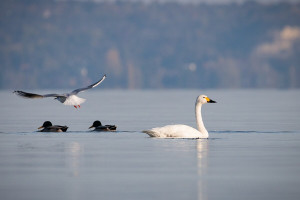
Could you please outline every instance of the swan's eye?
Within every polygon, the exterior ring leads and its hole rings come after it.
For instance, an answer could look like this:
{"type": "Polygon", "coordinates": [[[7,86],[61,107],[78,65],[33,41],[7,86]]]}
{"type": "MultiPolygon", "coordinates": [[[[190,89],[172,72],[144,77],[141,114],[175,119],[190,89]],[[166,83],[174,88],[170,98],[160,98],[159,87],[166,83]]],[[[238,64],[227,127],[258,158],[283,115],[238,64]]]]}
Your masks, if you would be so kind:
{"type": "Polygon", "coordinates": [[[204,96],[203,98],[205,98],[204,96]]]}

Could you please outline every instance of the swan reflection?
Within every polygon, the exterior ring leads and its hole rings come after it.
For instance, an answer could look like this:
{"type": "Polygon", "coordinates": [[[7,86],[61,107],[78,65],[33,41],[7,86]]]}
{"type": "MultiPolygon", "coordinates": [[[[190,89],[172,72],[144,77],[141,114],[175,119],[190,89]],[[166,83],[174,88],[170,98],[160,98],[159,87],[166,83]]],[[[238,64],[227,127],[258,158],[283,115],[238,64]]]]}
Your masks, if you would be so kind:
{"type": "Polygon", "coordinates": [[[83,147],[80,143],[76,142],[72,142],[67,145],[67,152],[69,156],[68,165],[70,165],[70,169],[72,176],[78,176],[80,171],[79,169],[80,167],[80,157],[82,153],[84,148],[83,147]]]}
{"type": "Polygon", "coordinates": [[[198,200],[207,200],[207,190],[206,185],[204,181],[204,176],[206,172],[208,166],[207,157],[209,148],[208,143],[210,141],[201,139],[199,140],[197,140],[197,165],[198,183],[198,200]]]}

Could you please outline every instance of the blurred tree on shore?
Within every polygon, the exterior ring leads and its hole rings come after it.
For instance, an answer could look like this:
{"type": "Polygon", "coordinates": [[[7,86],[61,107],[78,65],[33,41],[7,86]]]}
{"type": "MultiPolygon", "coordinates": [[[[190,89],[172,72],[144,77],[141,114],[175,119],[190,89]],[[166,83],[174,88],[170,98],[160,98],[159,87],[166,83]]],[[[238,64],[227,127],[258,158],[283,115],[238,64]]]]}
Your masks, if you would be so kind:
{"type": "Polygon", "coordinates": [[[189,4],[165,3],[167,4],[153,3],[149,4],[117,2],[113,3],[39,0],[5,0],[0,2],[0,64],[1,68],[0,83],[0,88],[36,89],[47,88],[72,88],[88,84],[96,80],[105,72],[109,77],[103,87],[110,88],[128,88],[132,89],[145,88],[300,88],[300,82],[300,19],[300,4],[294,4],[282,3],[265,5],[257,3],[231,4],[223,5],[189,4]]]}

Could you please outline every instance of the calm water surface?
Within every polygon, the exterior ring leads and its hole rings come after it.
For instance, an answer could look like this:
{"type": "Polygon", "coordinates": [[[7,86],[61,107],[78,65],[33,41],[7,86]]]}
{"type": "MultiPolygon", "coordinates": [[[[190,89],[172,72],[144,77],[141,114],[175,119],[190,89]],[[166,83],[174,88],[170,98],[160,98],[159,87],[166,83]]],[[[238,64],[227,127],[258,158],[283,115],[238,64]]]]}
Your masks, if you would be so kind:
{"type": "MultiPolygon", "coordinates": [[[[16,199],[21,200],[60,199],[72,200],[81,199],[129,199],[175,199],[196,200],[225,199],[262,199],[267,200],[300,199],[300,90],[283,91],[275,90],[213,90],[209,91],[191,90],[139,91],[103,90],[99,89],[79,94],[87,100],[80,109],[65,106],[52,99],[34,100],[22,99],[7,91],[0,92],[1,103],[0,116],[0,200],[16,199]],[[202,110],[205,124],[210,133],[210,138],[202,140],[184,139],[160,139],[150,138],[140,131],[157,126],[181,123],[195,127],[194,104],[197,95],[204,93],[219,103],[215,104],[206,104],[202,110]],[[40,133],[35,131],[45,120],[50,120],[53,124],[66,125],[70,127],[67,133],[40,133]],[[111,133],[95,133],[88,130],[93,121],[99,119],[105,124],[117,124],[119,132],[111,133]]],[[[33,91],[45,93],[54,91],[33,91]]]]}

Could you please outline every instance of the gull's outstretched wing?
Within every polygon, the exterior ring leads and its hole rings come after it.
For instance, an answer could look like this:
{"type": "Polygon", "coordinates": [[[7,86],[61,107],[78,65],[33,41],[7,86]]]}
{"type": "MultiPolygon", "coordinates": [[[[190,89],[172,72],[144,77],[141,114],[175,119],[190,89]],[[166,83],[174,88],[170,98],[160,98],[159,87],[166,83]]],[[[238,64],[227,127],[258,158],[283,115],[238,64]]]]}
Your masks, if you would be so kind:
{"type": "Polygon", "coordinates": [[[31,93],[29,93],[21,91],[15,91],[12,93],[14,93],[22,97],[27,98],[39,98],[52,97],[56,97],[61,96],[63,95],[55,94],[47,94],[43,95],[31,93]]]}
{"type": "Polygon", "coordinates": [[[105,81],[103,80],[107,77],[106,76],[105,74],[100,80],[95,83],[84,88],[80,88],[75,90],[70,93],[70,94],[75,95],[78,93],[83,91],[89,89],[93,88],[97,86],[103,81],[105,81]]]}

